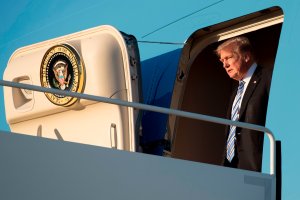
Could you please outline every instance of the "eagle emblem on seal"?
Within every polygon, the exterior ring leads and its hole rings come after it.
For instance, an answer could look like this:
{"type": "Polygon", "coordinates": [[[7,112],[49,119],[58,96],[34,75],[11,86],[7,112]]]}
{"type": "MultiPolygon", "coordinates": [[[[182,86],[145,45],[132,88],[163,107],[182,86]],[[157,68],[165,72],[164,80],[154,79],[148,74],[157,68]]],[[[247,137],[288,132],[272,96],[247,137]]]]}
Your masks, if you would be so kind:
{"type": "Polygon", "coordinates": [[[53,80],[53,85],[57,88],[62,89],[60,90],[65,90],[67,86],[68,88],[69,86],[70,81],[71,77],[71,74],[68,74],[68,64],[64,61],[60,60],[56,62],[53,67],[53,70],[55,77],[53,80]]]}

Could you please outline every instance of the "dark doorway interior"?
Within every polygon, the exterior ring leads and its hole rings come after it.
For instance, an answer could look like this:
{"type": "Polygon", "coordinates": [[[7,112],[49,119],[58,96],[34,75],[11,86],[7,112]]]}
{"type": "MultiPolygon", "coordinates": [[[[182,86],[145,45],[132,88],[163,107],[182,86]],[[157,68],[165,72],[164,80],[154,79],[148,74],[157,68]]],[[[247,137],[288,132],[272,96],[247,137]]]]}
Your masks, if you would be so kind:
{"type": "MultiPolygon", "coordinates": [[[[236,83],[228,77],[226,73],[214,52],[219,43],[213,43],[208,46],[199,52],[197,57],[190,67],[188,78],[182,98],[180,109],[187,111],[224,118],[225,117],[232,86],[236,83]]],[[[177,117],[175,127],[175,137],[173,138],[172,153],[173,157],[183,159],[207,163],[214,164],[220,164],[223,159],[223,151],[226,139],[225,126],[201,121],[177,117]]],[[[275,60],[282,23],[245,34],[250,40],[257,55],[258,63],[264,67],[273,67],[275,60]]]]}

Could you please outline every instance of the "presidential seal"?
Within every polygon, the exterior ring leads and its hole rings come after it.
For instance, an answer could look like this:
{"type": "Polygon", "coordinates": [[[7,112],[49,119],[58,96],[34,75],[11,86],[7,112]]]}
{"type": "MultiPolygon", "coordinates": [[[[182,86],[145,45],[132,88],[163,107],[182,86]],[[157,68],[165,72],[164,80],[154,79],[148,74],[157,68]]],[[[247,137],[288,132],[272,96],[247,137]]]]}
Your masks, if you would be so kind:
{"type": "MultiPolygon", "coordinates": [[[[40,75],[41,85],[43,87],[82,93],[84,89],[85,83],[85,71],[83,62],[78,53],[73,47],[67,44],[62,44],[51,47],[46,53],[43,58],[41,65],[40,75]]],[[[60,106],[69,106],[73,104],[77,101],[77,98],[49,93],[45,93],[46,97],[53,103],[60,106]]]]}

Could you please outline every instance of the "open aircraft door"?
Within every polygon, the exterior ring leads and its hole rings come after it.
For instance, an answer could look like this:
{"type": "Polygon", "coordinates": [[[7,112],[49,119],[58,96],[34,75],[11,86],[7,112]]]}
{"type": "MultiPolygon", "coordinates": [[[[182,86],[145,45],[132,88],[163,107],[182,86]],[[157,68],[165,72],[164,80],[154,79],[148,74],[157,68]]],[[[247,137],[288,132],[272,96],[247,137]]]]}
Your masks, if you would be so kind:
{"type": "MultiPolygon", "coordinates": [[[[141,102],[140,59],[136,40],[133,36],[120,32],[113,27],[105,25],[24,47],[15,51],[11,57],[4,73],[4,80],[35,85],[44,87],[117,99],[133,102],[141,102]]],[[[131,151],[136,151],[137,145],[137,133],[139,129],[139,111],[134,109],[105,103],[47,93],[35,92],[18,88],[4,87],[6,118],[12,132],[21,133],[49,138],[94,145],[131,151]]]]}

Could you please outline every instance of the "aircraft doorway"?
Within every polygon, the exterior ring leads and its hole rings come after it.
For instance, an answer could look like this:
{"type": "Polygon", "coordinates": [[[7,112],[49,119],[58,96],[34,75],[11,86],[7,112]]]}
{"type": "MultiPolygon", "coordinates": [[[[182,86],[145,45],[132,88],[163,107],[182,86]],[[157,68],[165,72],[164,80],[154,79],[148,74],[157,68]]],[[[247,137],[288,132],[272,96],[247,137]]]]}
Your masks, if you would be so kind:
{"type": "MultiPolygon", "coordinates": [[[[226,39],[239,35],[243,35],[248,37],[253,46],[257,58],[258,64],[264,67],[273,68],[277,50],[283,19],[282,11],[278,8],[273,8],[269,10],[256,13],[219,24],[215,26],[199,30],[192,34],[183,50],[179,66],[178,73],[174,88],[174,92],[172,98],[171,107],[177,109],[218,117],[225,118],[229,99],[233,85],[236,82],[229,78],[217,56],[214,52],[218,45],[226,39]],[[260,20],[270,19],[271,18],[277,22],[260,27],[248,29],[246,27],[255,23],[260,24],[260,20]],[[233,32],[227,35],[222,33],[226,32],[233,32]],[[243,29],[242,32],[237,30],[243,29]]],[[[169,128],[168,133],[172,142],[171,155],[176,158],[220,165],[223,160],[224,146],[226,142],[225,125],[216,124],[207,122],[172,116],[169,116],[169,128]]]]}

